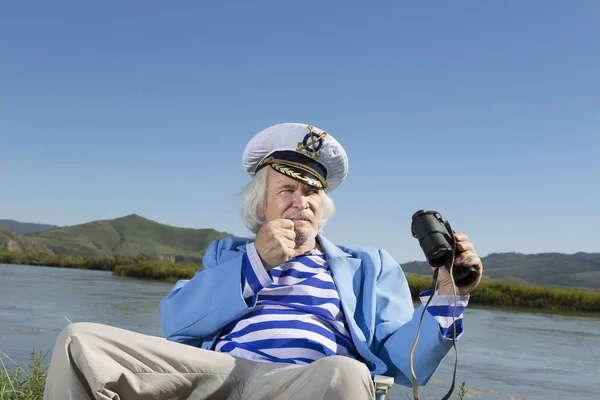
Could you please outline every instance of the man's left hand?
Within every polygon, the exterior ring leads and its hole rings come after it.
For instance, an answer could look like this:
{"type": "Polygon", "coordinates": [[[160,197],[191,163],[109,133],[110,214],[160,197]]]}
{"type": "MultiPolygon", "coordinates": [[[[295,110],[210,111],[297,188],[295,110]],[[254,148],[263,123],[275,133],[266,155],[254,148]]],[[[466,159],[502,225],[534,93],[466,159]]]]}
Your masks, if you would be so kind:
{"type": "MultiPolygon", "coordinates": [[[[478,277],[471,285],[463,287],[456,287],[456,291],[457,295],[463,295],[468,294],[476,288],[481,280],[483,269],[482,261],[475,250],[473,243],[470,242],[467,235],[460,233],[455,233],[454,236],[456,241],[457,253],[460,252],[454,260],[454,268],[467,267],[472,266],[478,271],[478,277]]],[[[438,279],[439,279],[439,295],[453,295],[454,293],[449,271],[448,271],[445,266],[440,268],[438,279]]]]}

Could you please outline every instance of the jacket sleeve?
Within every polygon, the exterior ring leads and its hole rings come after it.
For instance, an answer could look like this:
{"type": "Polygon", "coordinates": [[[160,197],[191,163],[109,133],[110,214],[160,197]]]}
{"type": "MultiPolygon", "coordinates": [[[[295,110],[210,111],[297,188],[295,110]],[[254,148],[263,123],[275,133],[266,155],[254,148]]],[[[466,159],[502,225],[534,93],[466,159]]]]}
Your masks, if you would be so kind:
{"type": "Polygon", "coordinates": [[[250,308],[242,296],[243,274],[245,253],[229,251],[231,243],[225,240],[215,240],[209,246],[203,259],[204,267],[196,272],[195,276],[190,280],[178,281],[170,292],[160,303],[161,325],[168,340],[185,343],[192,343],[215,332],[250,308]],[[223,262],[219,262],[222,252],[230,252],[232,256],[223,262]]]}
{"type": "Polygon", "coordinates": [[[377,280],[376,303],[378,307],[378,312],[375,333],[376,349],[378,357],[386,363],[388,369],[385,375],[394,377],[396,383],[406,386],[412,386],[410,363],[410,352],[416,337],[420,319],[423,314],[423,321],[419,336],[419,340],[414,355],[414,368],[418,383],[422,385],[426,384],[437,369],[452,346],[453,342],[442,335],[439,324],[433,316],[421,305],[415,310],[413,305],[409,287],[405,276],[399,264],[386,252],[380,250],[381,270],[377,280]]]}

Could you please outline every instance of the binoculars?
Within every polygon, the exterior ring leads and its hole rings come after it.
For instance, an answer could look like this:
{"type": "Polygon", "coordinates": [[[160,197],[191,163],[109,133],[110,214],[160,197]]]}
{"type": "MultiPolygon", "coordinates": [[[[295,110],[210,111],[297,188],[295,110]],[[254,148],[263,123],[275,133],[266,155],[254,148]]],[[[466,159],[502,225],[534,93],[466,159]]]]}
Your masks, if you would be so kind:
{"type": "MultiPolygon", "coordinates": [[[[429,264],[435,268],[446,266],[449,270],[451,260],[460,253],[456,248],[456,242],[454,238],[454,232],[446,219],[438,211],[424,210],[419,210],[413,214],[412,219],[411,230],[413,237],[417,238],[429,264]]],[[[452,268],[452,274],[456,286],[461,287],[467,286],[474,282],[478,276],[477,270],[472,266],[460,266],[454,265],[452,268]]]]}

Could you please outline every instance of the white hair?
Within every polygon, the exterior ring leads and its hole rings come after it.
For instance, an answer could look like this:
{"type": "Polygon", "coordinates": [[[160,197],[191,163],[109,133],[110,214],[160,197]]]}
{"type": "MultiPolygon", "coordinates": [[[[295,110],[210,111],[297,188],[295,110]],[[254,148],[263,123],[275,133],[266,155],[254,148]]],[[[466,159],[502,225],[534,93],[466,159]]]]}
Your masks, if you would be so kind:
{"type": "MultiPolygon", "coordinates": [[[[257,172],[250,183],[246,187],[244,193],[241,213],[246,225],[255,235],[265,223],[264,210],[267,194],[267,178],[268,168],[263,168],[257,172]]],[[[326,223],[333,215],[335,211],[335,205],[332,199],[324,192],[322,192],[322,199],[321,214],[319,224],[319,232],[321,232],[326,223]]]]}

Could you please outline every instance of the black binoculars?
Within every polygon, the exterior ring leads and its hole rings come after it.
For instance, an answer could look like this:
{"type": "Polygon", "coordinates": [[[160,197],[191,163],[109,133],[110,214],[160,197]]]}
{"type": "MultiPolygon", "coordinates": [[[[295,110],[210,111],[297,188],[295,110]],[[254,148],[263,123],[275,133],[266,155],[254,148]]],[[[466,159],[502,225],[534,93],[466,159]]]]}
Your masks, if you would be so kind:
{"type": "MultiPolygon", "coordinates": [[[[424,210],[419,210],[413,214],[412,219],[411,231],[413,236],[417,238],[429,264],[435,268],[445,266],[449,269],[453,255],[457,256],[461,253],[456,248],[456,242],[454,236],[454,232],[446,219],[438,211],[424,210]]],[[[477,270],[472,266],[459,266],[453,265],[452,270],[453,277],[456,286],[461,287],[467,286],[474,282],[478,276],[477,270]]]]}

